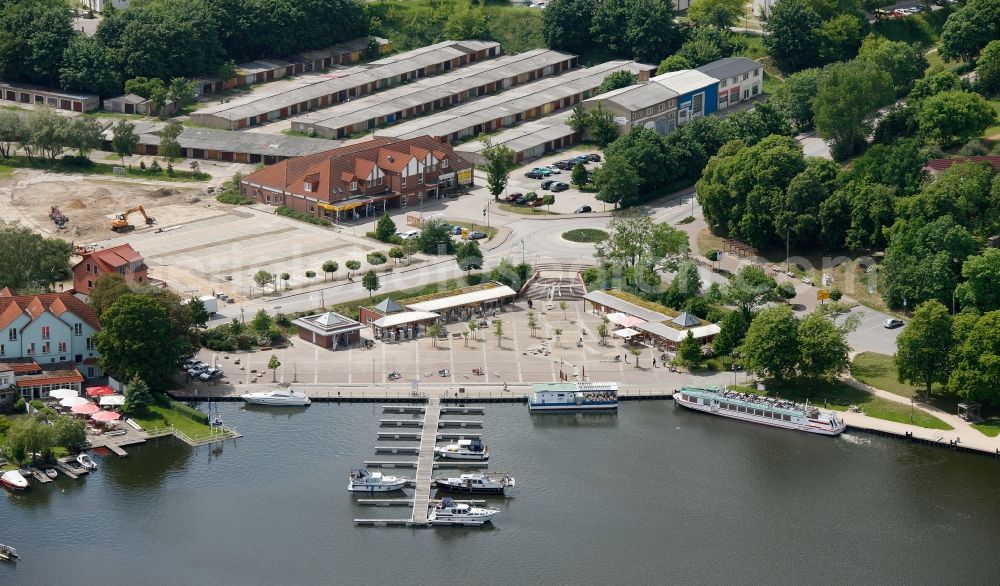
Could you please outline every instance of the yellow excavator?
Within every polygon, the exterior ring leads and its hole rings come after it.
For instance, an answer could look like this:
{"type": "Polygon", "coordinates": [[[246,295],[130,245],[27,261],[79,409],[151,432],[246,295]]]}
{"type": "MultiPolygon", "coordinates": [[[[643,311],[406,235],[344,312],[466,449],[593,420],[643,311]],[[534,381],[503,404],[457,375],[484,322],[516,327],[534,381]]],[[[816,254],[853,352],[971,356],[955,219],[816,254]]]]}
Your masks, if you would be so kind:
{"type": "Polygon", "coordinates": [[[128,222],[128,216],[136,212],[141,213],[145,220],[146,225],[151,225],[155,223],[155,219],[147,214],[142,206],[131,208],[120,214],[117,214],[112,221],[111,226],[112,230],[118,232],[127,232],[134,229],[134,226],[128,222]]]}

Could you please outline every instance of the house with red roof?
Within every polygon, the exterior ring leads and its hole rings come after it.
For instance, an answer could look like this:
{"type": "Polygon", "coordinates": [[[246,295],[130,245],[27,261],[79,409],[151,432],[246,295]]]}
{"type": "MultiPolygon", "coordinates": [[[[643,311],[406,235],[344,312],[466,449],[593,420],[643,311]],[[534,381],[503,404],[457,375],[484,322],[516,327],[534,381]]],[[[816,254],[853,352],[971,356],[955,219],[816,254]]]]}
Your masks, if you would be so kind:
{"type": "Polygon", "coordinates": [[[7,372],[13,376],[15,387],[28,399],[46,397],[50,390],[61,388],[80,389],[85,378],[96,378],[102,374],[97,364],[98,355],[95,337],[101,326],[96,314],[88,305],[69,292],[32,295],[16,295],[6,287],[0,291],[0,373],[7,372]]]}
{"type": "Polygon", "coordinates": [[[287,159],[244,177],[240,187],[241,194],[263,204],[286,207],[321,218],[339,221],[383,213],[389,207],[417,206],[425,199],[442,197],[445,191],[458,185],[472,185],[472,165],[457,155],[450,145],[427,136],[406,139],[382,137],[305,156],[287,159]]]}
{"type": "Polygon", "coordinates": [[[129,244],[123,244],[103,249],[83,252],[82,258],[72,269],[74,283],[73,290],[78,293],[89,295],[100,275],[107,273],[117,273],[132,281],[141,284],[146,284],[148,280],[148,268],[142,256],[129,244]]]}

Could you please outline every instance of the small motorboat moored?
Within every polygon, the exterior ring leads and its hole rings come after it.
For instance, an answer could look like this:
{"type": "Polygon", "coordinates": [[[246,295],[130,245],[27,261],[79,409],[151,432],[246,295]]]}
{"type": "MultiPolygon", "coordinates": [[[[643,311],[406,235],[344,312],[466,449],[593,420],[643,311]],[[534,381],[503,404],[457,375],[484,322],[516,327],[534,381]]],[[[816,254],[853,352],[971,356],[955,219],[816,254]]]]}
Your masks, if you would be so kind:
{"type": "Polygon", "coordinates": [[[305,406],[311,403],[310,398],[304,394],[290,389],[278,389],[278,390],[259,392],[241,394],[241,398],[249,404],[273,406],[305,406]]]}
{"type": "Polygon", "coordinates": [[[515,479],[509,475],[496,473],[469,473],[453,478],[434,478],[434,486],[440,490],[457,493],[472,494],[504,494],[506,489],[515,487],[515,479]]]}
{"type": "Polygon", "coordinates": [[[475,438],[473,439],[460,439],[457,443],[444,446],[434,447],[434,454],[444,459],[465,460],[486,460],[490,457],[486,444],[482,443],[480,439],[475,438]]]}
{"type": "Polygon", "coordinates": [[[9,561],[16,561],[19,557],[18,553],[14,547],[0,544],[0,560],[9,561]]]}
{"type": "Polygon", "coordinates": [[[52,468],[47,468],[44,472],[46,476],[47,476],[52,479],[56,478],[58,474],[56,469],[52,468]]]}
{"type": "Polygon", "coordinates": [[[22,491],[27,490],[30,486],[28,480],[17,470],[10,470],[0,475],[0,484],[13,491],[22,491]]]}
{"type": "Polygon", "coordinates": [[[382,492],[389,492],[402,489],[409,483],[408,479],[401,478],[393,476],[386,476],[379,472],[371,472],[366,468],[356,468],[351,471],[348,489],[351,492],[365,492],[369,493],[382,492]]]}
{"type": "Polygon", "coordinates": [[[457,503],[452,499],[446,497],[431,509],[427,521],[432,525],[480,526],[490,521],[500,510],[492,509],[476,507],[463,503],[457,503]]]}
{"type": "Polygon", "coordinates": [[[76,457],[76,461],[84,468],[91,470],[97,470],[97,464],[86,454],[82,453],[76,457]]]}

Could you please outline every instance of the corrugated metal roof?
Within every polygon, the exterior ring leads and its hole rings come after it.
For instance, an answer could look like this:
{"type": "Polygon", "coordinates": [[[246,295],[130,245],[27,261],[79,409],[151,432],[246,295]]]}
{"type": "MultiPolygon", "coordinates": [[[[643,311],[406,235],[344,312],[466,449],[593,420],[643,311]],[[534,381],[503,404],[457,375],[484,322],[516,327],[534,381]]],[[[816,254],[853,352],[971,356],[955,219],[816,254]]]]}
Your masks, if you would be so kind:
{"type": "Polygon", "coordinates": [[[696,70],[719,80],[732,77],[740,76],[759,68],[763,67],[760,63],[745,57],[730,57],[717,60],[697,68],[696,70]]]}
{"type": "Polygon", "coordinates": [[[388,315],[378,319],[372,323],[377,327],[392,327],[400,325],[422,321],[439,318],[439,314],[427,311],[408,311],[404,312],[388,315]]]}
{"type": "Polygon", "coordinates": [[[652,78],[651,82],[657,83],[676,92],[681,95],[695,91],[718,83],[719,80],[703,73],[697,70],[683,70],[663,74],[652,78]]]}
{"type": "Polygon", "coordinates": [[[410,310],[415,311],[434,312],[494,300],[515,296],[517,292],[505,285],[499,285],[489,289],[484,289],[407,305],[410,310]]]}
{"type": "Polygon", "coordinates": [[[648,322],[663,322],[672,318],[665,314],[647,309],[602,291],[591,291],[584,295],[584,299],[588,301],[594,302],[617,311],[640,318],[648,322]]]}
{"type": "Polygon", "coordinates": [[[610,102],[616,104],[629,111],[636,111],[662,103],[672,98],[676,98],[679,94],[666,86],[656,83],[643,83],[643,84],[626,87],[590,98],[585,102],[610,102]]]}

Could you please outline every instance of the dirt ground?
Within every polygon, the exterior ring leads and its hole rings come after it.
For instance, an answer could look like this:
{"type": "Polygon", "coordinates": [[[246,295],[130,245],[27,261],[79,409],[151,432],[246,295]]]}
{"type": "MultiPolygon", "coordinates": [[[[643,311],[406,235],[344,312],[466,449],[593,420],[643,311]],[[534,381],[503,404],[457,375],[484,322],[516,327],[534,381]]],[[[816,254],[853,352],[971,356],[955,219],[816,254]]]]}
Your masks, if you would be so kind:
{"type": "Polygon", "coordinates": [[[110,226],[110,221],[116,214],[140,205],[158,222],[153,228],[146,228],[140,213],[129,217],[138,230],[152,230],[169,223],[189,220],[211,211],[208,206],[215,203],[213,198],[204,194],[204,186],[191,186],[181,183],[143,183],[121,180],[99,179],[82,175],[58,174],[27,170],[17,170],[9,179],[0,180],[0,209],[4,209],[3,220],[20,222],[47,236],[56,236],[78,244],[105,239],[115,235],[110,226]],[[69,218],[68,226],[60,231],[49,218],[50,206],[58,206],[69,218]]]}

